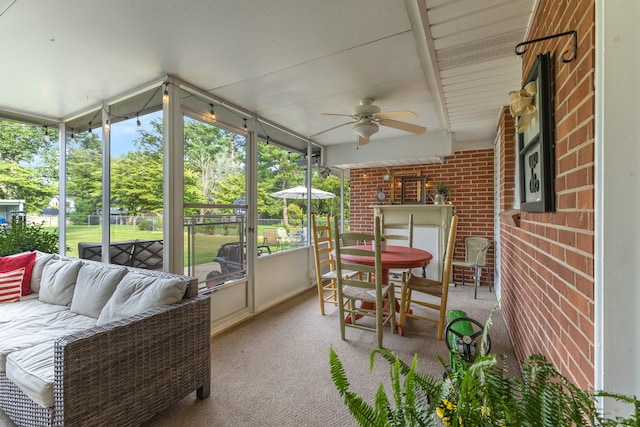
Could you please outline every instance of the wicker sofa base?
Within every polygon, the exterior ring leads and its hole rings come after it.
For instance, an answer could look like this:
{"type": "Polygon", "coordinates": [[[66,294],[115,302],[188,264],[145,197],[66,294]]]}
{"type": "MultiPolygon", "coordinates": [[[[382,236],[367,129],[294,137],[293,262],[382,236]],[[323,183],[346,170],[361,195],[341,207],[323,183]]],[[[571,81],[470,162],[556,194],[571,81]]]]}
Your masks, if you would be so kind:
{"type": "Polygon", "coordinates": [[[8,379],[5,372],[0,372],[0,407],[5,413],[10,418],[18,425],[23,426],[31,426],[36,427],[53,425],[53,408],[44,408],[31,400],[21,389],[8,379]]]}
{"type": "MultiPolygon", "coordinates": [[[[211,370],[210,345],[210,299],[208,295],[193,295],[197,290],[197,280],[189,284],[187,295],[179,302],[149,310],[140,314],[59,338],[54,344],[54,406],[46,409],[34,402],[2,372],[0,376],[0,409],[19,426],[137,426],[174,403],[195,391],[198,399],[209,397],[211,370]]],[[[167,273],[154,273],[161,276],[167,273]]]]}

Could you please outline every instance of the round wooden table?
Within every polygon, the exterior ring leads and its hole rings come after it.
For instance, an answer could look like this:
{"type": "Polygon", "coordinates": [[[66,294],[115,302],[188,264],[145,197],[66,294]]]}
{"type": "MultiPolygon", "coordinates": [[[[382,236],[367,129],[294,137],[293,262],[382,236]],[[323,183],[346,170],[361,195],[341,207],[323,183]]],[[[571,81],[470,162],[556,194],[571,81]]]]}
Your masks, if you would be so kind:
{"type": "MultiPolygon", "coordinates": [[[[381,252],[382,271],[383,275],[382,280],[383,284],[388,284],[388,273],[390,269],[408,269],[413,268],[426,267],[433,257],[431,253],[421,249],[405,247],[403,246],[387,245],[386,251],[381,252]]],[[[340,257],[346,261],[358,264],[373,266],[376,258],[367,256],[346,254],[342,254],[340,257]]],[[[371,244],[350,246],[348,247],[367,250],[371,250],[371,244]]]]}
{"type": "MultiPolygon", "coordinates": [[[[381,253],[382,273],[382,284],[385,285],[389,283],[389,269],[408,269],[413,268],[426,267],[433,257],[432,254],[422,249],[412,248],[401,246],[387,245],[386,250],[381,253]]],[[[365,265],[373,266],[375,263],[375,258],[370,256],[345,254],[341,254],[341,258],[348,262],[365,265]]],[[[371,250],[371,244],[364,244],[366,245],[348,246],[351,248],[371,250]]],[[[374,309],[375,305],[367,302],[362,302],[363,306],[369,309],[374,309]]],[[[396,311],[399,311],[400,306],[398,301],[396,301],[396,311]]],[[[398,325],[397,331],[402,336],[402,330],[398,325]]]]}

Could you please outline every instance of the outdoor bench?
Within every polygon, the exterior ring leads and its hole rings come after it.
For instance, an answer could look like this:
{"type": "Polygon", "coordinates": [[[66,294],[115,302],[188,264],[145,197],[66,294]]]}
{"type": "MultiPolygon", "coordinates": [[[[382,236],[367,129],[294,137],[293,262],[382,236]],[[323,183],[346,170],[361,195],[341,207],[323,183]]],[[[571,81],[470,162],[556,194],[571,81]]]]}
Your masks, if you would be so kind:
{"type": "MultiPolygon", "coordinates": [[[[141,268],[151,270],[162,270],[163,266],[163,240],[146,240],[137,239],[133,240],[110,243],[110,263],[113,264],[141,268]]],[[[78,253],[79,258],[97,261],[102,261],[102,247],[101,243],[80,242],[78,245],[78,253]]]]}

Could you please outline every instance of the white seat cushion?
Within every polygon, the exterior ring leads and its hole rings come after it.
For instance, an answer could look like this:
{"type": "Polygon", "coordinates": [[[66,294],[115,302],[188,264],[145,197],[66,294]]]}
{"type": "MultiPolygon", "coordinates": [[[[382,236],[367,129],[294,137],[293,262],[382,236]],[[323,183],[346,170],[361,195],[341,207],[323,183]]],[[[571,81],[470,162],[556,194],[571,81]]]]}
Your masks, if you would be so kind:
{"type": "Polygon", "coordinates": [[[46,408],[52,407],[54,402],[53,384],[54,380],[54,341],[49,341],[18,351],[12,353],[7,357],[6,368],[6,372],[7,378],[13,382],[30,398],[39,405],[46,408]]]}
{"type": "Polygon", "coordinates": [[[30,295],[23,296],[20,302],[14,303],[0,303],[0,325],[10,322],[18,322],[35,317],[35,318],[55,312],[66,310],[68,308],[63,306],[45,303],[39,300],[37,294],[28,294],[30,295]]]}
{"type": "Polygon", "coordinates": [[[96,319],[91,317],[71,313],[68,308],[65,310],[52,313],[38,317],[31,318],[26,322],[16,322],[0,324],[0,372],[6,371],[6,359],[9,354],[15,351],[19,351],[51,340],[96,326],[96,319]]]}

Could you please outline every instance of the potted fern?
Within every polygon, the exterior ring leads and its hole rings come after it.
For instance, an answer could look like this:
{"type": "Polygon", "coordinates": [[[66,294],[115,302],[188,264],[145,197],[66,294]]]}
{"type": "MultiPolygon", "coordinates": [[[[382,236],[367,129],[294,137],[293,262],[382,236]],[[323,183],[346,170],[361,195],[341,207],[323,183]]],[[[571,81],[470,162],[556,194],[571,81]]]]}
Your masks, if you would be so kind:
{"type": "MultiPolygon", "coordinates": [[[[504,356],[501,361],[494,355],[479,356],[470,364],[465,364],[459,354],[453,354],[455,371],[448,370],[444,378],[417,372],[417,357],[408,365],[399,359],[391,351],[378,349],[371,352],[370,365],[372,370],[377,355],[389,362],[392,396],[388,397],[381,383],[372,406],[349,390],[350,385],[338,355],[330,347],[330,364],[332,379],[350,412],[361,426],[433,426],[442,425],[455,427],[514,426],[603,426],[640,425],[639,411],[640,403],[637,399],[610,393],[594,393],[580,389],[563,376],[542,355],[533,355],[526,359],[523,365],[522,378],[508,377],[504,356]],[[606,418],[597,409],[595,399],[599,396],[612,398],[626,402],[634,406],[634,411],[627,417],[606,418]]],[[[442,359],[443,367],[449,368],[442,359]]]]}

